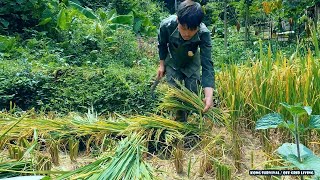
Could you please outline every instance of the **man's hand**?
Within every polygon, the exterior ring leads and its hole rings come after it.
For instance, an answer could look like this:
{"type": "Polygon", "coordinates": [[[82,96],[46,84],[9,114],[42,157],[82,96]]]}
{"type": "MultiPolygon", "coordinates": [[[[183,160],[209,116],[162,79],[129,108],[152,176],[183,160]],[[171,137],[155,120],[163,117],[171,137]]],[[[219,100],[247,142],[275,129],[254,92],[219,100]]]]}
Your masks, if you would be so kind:
{"type": "Polygon", "coordinates": [[[160,60],[160,64],[157,72],[157,79],[159,80],[163,77],[165,73],[165,69],[164,60],[160,60]]]}
{"type": "Polygon", "coordinates": [[[203,112],[207,112],[209,109],[210,108],[213,106],[213,88],[209,87],[205,87],[207,88],[204,88],[205,99],[204,97],[203,101],[205,105],[205,109],[204,107],[203,112]]]}

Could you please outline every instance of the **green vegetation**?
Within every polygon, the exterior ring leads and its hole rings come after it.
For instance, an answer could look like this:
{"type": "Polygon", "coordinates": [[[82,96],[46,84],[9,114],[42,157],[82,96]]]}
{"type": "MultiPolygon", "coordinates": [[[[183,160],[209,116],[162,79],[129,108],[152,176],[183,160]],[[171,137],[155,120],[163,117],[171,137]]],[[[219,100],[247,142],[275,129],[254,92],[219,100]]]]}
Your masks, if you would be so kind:
{"type": "Polygon", "coordinates": [[[307,106],[302,106],[298,104],[294,105],[289,105],[285,103],[280,104],[285,107],[290,113],[293,117],[293,121],[289,120],[285,121],[281,114],[275,113],[267,114],[257,121],[256,125],[256,129],[264,129],[281,127],[288,128],[292,134],[295,138],[295,144],[289,143],[284,143],[278,148],[277,152],[281,155],[283,159],[293,164],[298,168],[302,170],[315,170],[315,176],[320,177],[320,170],[318,165],[320,161],[320,158],[314,154],[311,150],[300,143],[299,134],[304,132],[308,130],[314,130],[312,129],[318,130],[320,121],[320,115],[311,115],[312,111],[311,107],[307,106]],[[307,114],[311,119],[307,120],[308,124],[307,123],[306,128],[303,123],[299,123],[299,117],[307,114]]]}
{"type": "Polygon", "coordinates": [[[169,87],[162,80],[153,97],[150,89],[155,79],[158,65],[157,30],[162,19],[175,12],[174,1],[162,0],[88,0],[2,0],[0,6],[0,178],[30,175],[44,175],[46,179],[192,179],[196,178],[221,179],[250,179],[248,169],[315,169],[315,176],[306,176],[302,178],[316,178],[320,176],[319,163],[320,66],[319,35],[319,1],[259,0],[235,0],[231,1],[199,0],[205,12],[204,22],[212,33],[212,54],[216,76],[215,105],[207,113],[203,113],[203,93],[193,94],[182,86],[178,89],[169,87]],[[173,121],[172,111],[185,110],[191,111],[187,123],[173,121]],[[70,160],[71,168],[63,163],[70,160]]]}

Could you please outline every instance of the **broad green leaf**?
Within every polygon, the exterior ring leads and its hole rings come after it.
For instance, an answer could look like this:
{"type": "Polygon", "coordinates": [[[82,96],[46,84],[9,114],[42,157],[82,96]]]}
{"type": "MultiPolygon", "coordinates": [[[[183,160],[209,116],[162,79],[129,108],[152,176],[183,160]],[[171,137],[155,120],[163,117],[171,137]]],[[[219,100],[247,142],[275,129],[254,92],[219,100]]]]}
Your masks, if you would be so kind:
{"type": "Polygon", "coordinates": [[[47,24],[48,23],[53,19],[50,17],[48,18],[46,18],[41,21],[38,25],[38,26],[47,24]]]}
{"type": "Polygon", "coordinates": [[[65,9],[61,9],[58,15],[57,24],[57,25],[60,29],[65,30],[67,29],[67,13],[65,9]]]}
{"type": "Polygon", "coordinates": [[[115,30],[120,27],[125,28],[129,28],[130,26],[125,25],[121,24],[114,23],[110,24],[109,23],[108,28],[110,28],[111,30],[115,30]]]}
{"type": "Polygon", "coordinates": [[[308,115],[310,116],[312,112],[312,108],[309,106],[304,106],[304,108],[308,115]]]}
{"type": "MultiPolygon", "coordinates": [[[[293,155],[297,157],[298,156],[297,151],[297,145],[293,143],[283,143],[277,150],[277,152],[285,159],[287,159],[289,155],[293,155]]],[[[299,144],[300,154],[301,157],[303,158],[308,156],[313,155],[313,152],[302,144],[299,144]]]]}
{"type": "Polygon", "coordinates": [[[87,7],[85,8],[81,6],[80,5],[73,2],[70,2],[70,6],[78,10],[84,15],[88,18],[91,19],[98,19],[98,18],[93,11],[93,10],[87,7]]]}
{"type": "Polygon", "coordinates": [[[292,114],[290,115],[296,116],[294,115],[300,116],[307,113],[309,115],[311,115],[312,111],[312,108],[308,106],[302,106],[302,104],[301,103],[293,105],[290,105],[286,103],[279,103],[283,106],[292,114]]]}
{"type": "Polygon", "coordinates": [[[87,17],[87,18],[97,20],[95,19],[99,19],[98,18],[93,11],[93,10],[87,7],[81,12],[87,17]]]}
{"type": "Polygon", "coordinates": [[[308,125],[312,128],[316,129],[320,129],[320,115],[312,115],[310,118],[310,125],[308,125]]]}
{"type": "Polygon", "coordinates": [[[319,157],[312,154],[307,156],[302,159],[302,162],[300,162],[297,156],[291,154],[291,155],[288,156],[286,160],[294,165],[301,170],[314,170],[315,174],[315,176],[320,177],[320,159],[319,157]]]}
{"type": "Polygon", "coordinates": [[[256,129],[263,129],[276,128],[281,124],[284,122],[284,121],[281,115],[277,113],[272,113],[268,114],[259,119],[256,123],[256,129]]]}
{"type": "Polygon", "coordinates": [[[289,121],[288,119],[288,121],[283,123],[283,124],[280,125],[280,127],[284,127],[292,131],[292,133],[295,129],[295,125],[293,121],[289,121]]]}
{"type": "Polygon", "coordinates": [[[102,35],[103,33],[102,32],[102,28],[100,23],[96,23],[95,26],[96,32],[97,34],[102,35]]]}
{"type": "Polygon", "coordinates": [[[116,10],[114,9],[112,10],[107,12],[107,16],[106,19],[108,20],[115,16],[116,14],[116,10]]]}
{"type": "Polygon", "coordinates": [[[111,23],[119,24],[121,24],[132,25],[133,23],[133,16],[131,15],[121,15],[113,17],[109,20],[111,23]]]}

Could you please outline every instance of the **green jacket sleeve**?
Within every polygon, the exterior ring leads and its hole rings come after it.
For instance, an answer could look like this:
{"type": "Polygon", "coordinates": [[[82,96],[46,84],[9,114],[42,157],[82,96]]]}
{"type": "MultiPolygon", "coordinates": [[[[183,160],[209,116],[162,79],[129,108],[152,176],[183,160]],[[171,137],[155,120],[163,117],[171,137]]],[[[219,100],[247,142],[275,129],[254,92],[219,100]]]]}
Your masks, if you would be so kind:
{"type": "Polygon", "coordinates": [[[165,60],[166,56],[167,58],[168,50],[167,44],[168,42],[169,36],[168,32],[164,23],[161,23],[160,26],[158,36],[158,42],[159,56],[160,60],[165,60]]]}
{"type": "Polygon", "coordinates": [[[200,54],[202,70],[202,84],[203,88],[208,87],[216,88],[215,87],[215,81],[213,63],[211,56],[211,52],[212,46],[211,41],[210,32],[204,32],[200,37],[201,42],[200,45],[200,54]]]}

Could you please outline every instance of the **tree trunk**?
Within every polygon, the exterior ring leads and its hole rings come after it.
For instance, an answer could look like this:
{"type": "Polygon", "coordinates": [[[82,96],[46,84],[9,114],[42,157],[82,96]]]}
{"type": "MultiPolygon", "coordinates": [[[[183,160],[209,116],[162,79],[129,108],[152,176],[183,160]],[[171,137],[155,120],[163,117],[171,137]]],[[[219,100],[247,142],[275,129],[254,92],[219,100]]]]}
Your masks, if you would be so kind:
{"type": "Polygon", "coordinates": [[[315,30],[317,30],[317,26],[318,16],[318,11],[317,2],[315,5],[314,14],[315,12],[314,16],[314,20],[315,30]]]}
{"type": "Polygon", "coordinates": [[[225,0],[224,3],[224,47],[227,48],[227,0],[225,0]]]}
{"type": "Polygon", "coordinates": [[[245,16],[245,44],[247,48],[248,44],[249,36],[249,31],[248,27],[249,21],[248,23],[249,19],[249,7],[248,3],[246,3],[245,16]]]}

